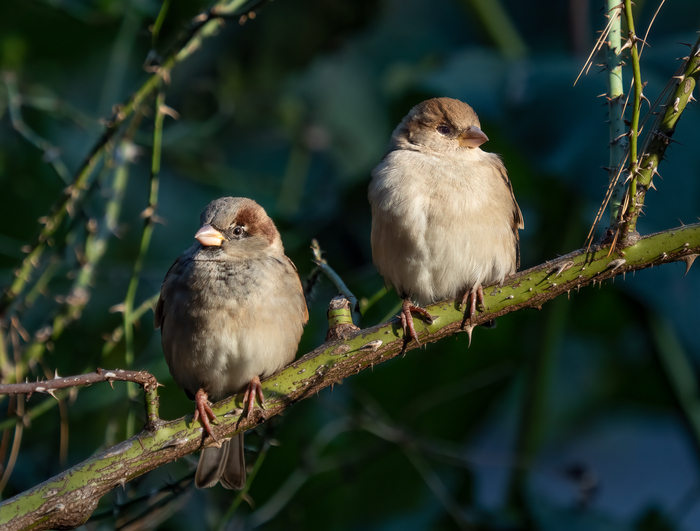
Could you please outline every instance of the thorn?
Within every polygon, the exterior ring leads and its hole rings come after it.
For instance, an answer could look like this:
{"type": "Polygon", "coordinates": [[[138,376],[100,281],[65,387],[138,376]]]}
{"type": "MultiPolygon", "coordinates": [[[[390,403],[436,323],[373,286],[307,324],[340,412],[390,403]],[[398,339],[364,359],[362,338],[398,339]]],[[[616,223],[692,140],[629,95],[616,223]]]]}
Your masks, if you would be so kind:
{"type": "Polygon", "coordinates": [[[679,111],[680,98],[678,96],[674,101],[673,106],[674,114],[678,113],[679,111]]]}
{"type": "Polygon", "coordinates": [[[547,270],[547,274],[556,271],[555,278],[572,267],[574,263],[571,259],[564,262],[559,264],[558,264],[547,270]]]}
{"type": "Polygon", "coordinates": [[[58,399],[55,394],[55,389],[48,389],[47,388],[46,393],[51,395],[54,399],[58,401],[58,399]]]}
{"type": "Polygon", "coordinates": [[[679,259],[686,263],[686,269],[684,275],[685,277],[689,271],[698,255],[699,254],[691,254],[685,256],[679,259]]]}
{"type": "Polygon", "coordinates": [[[645,46],[649,46],[650,48],[650,45],[642,39],[637,36],[638,35],[633,35],[632,38],[637,42],[642,42],[645,46]]]}
{"type": "Polygon", "coordinates": [[[110,385],[112,389],[114,389],[113,385],[113,381],[114,380],[111,379],[107,380],[110,385]]]}
{"type": "Polygon", "coordinates": [[[180,115],[178,112],[171,108],[165,105],[161,105],[158,109],[160,113],[171,117],[176,120],[180,120],[180,115]]]}
{"type": "Polygon", "coordinates": [[[631,48],[633,44],[632,39],[633,38],[629,38],[625,43],[620,49],[618,53],[619,56],[625,49],[630,48],[631,48]]]}

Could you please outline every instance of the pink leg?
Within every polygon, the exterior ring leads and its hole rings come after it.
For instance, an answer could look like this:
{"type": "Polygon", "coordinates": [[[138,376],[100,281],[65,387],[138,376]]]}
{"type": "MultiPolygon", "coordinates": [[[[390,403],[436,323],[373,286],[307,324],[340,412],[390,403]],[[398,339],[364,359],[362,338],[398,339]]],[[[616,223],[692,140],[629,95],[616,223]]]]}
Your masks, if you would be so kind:
{"type": "Polygon", "coordinates": [[[256,393],[260,401],[261,405],[265,404],[264,394],[263,393],[260,380],[258,376],[255,376],[249,384],[243,399],[244,406],[247,405],[247,410],[246,419],[250,420],[254,408],[256,393]]]}
{"type": "Polygon", "coordinates": [[[218,441],[214,434],[209,421],[212,420],[216,420],[216,416],[209,405],[208,397],[208,393],[201,389],[199,389],[195,396],[195,401],[196,407],[193,420],[193,424],[200,418],[206,432],[216,441],[218,441]]]}
{"type": "Polygon", "coordinates": [[[409,299],[405,299],[403,302],[401,312],[400,314],[402,326],[404,332],[404,336],[410,335],[410,337],[416,341],[419,346],[421,344],[416,333],[413,322],[412,312],[420,313],[428,322],[432,324],[433,318],[428,311],[421,307],[413,305],[409,299]]]}
{"type": "Polygon", "coordinates": [[[462,301],[461,306],[465,306],[469,300],[468,309],[469,307],[469,323],[471,324],[476,314],[476,310],[478,305],[484,306],[484,296],[482,287],[480,284],[466,291],[463,297],[462,301]]]}

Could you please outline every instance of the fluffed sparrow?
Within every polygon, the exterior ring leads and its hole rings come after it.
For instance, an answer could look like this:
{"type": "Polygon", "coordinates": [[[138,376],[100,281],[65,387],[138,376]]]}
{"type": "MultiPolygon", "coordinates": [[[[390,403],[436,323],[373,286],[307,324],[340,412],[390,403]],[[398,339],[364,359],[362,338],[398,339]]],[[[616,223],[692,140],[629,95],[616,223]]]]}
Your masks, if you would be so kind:
{"type": "MultiPolygon", "coordinates": [[[[216,440],[209,421],[216,418],[208,403],[245,391],[249,418],[253,410],[256,395],[264,402],[260,380],[288,364],[294,359],[308,314],[301,284],[295,266],[285,254],[280,236],[274,224],[262,207],[251,199],[226,197],[211,202],[200,216],[201,227],[194,236],[198,241],[177,259],[166,275],[155,312],[155,327],[161,328],[163,352],[174,380],[196,403],[193,423],[200,419],[207,433],[216,440]]],[[[217,448],[209,447],[202,451],[194,481],[198,488],[212,487],[219,481],[225,488],[240,489],[244,487],[246,478],[242,432],[217,448]]]]}
{"type": "Polygon", "coordinates": [[[387,154],[373,170],[369,193],[372,215],[371,241],[373,260],[380,273],[404,300],[400,314],[404,332],[420,343],[414,327],[411,312],[418,312],[430,322],[432,318],[422,306],[444,299],[462,297],[462,304],[468,303],[470,323],[475,315],[477,304],[483,304],[483,285],[502,281],[519,267],[519,230],[525,227],[505,168],[499,156],[482,151],[480,146],[489,139],[481,130],[478,117],[469,105],[451,98],[434,98],[416,105],[394,130],[387,154]]]}

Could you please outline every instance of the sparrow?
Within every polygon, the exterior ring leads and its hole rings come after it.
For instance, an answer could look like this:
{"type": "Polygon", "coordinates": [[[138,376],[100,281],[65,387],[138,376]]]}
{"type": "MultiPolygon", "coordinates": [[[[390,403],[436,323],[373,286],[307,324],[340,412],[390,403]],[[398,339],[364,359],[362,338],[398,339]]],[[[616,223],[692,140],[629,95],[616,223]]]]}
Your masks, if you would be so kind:
{"type": "MultiPolygon", "coordinates": [[[[265,404],[260,381],[294,360],[303,329],[308,320],[308,312],[300,280],[295,266],[285,253],[279,232],[263,208],[251,199],[224,197],[211,202],[200,216],[200,227],[194,236],[197,241],[178,258],[166,274],[155,311],[155,327],[161,329],[162,348],[173,380],[196,404],[193,423],[200,420],[207,434],[216,441],[210,423],[217,418],[208,404],[245,391],[244,401],[249,419],[254,408],[256,395],[265,404]]],[[[199,488],[213,487],[218,481],[227,489],[243,489],[246,479],[243,438],[242,432],[217,447],[205,448],[201,453],[194,484],[199,488]]]]}
{"type": "Polygon", "coordinates": [[[373,169],[368,195],[372,213],[371,244],[374,263],[387,284],[392,286],[403,300],[400,314],[404,337],[413,338],[420,345],[412,320],[412,312],[417,312],[431,324],[433,318],[422,306],[444,299],[462,297],[462,306],[466,304],[470,323],[474,320],[478,303],[483,305],[483,284],[500,283],[519,268],[519,230],[524,228],[523,218],[504,165],[498,155],[482,151],[480,146],[489,139],[480,128],[478,116],[469,105],[452,98],[434,98],[415,105],[393,131],[388,150],[382,161],[373,169]]]}

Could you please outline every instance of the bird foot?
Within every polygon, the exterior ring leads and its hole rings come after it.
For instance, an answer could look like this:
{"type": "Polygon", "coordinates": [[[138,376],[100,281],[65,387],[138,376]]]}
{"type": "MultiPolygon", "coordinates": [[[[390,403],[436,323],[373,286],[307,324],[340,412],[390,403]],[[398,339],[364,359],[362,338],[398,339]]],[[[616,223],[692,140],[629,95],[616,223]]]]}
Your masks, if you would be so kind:
{"type": "Polygon", "coordinates": [[[481,284],[480,284],[466,291],[460,305],[460,309],[468,303],[469,315],[469,324],[473,326],[473,321],[476,315],[476,310],[478,305],[484,306],[484,296],[481,284]]]}
{"type": "Polygon", "coordinates": [[[265,408],[265,400],[259,377],[255,375],[249,384],[243,398],[244,407],[247,407],[246,419],[250,421],[254,408],[256,394],[259,399],[261,407],[265,408]]]}
{"type": "Polygon", "coordinates": [[[217,418],[213,412],[209,404],[208,395],[203,389],[199,389],[195,396],[195,402],[196,406],[192,424],[196,423],[200,418],[205,430],[210,436],[213,439],[218,442],[218,440],[214,434],[210,424],[210,420],[213,421],[217,418]]]}
{"type": "Polygon", "coordinates": [[[413,312],[419,313],[423,317],[424,317],[427,324],[433,324],[434,320],[433,316],[430,315],[428,311],[421,307],[413,305],[409,299],[405,299],[403,302],[400,314],[401,322],[405,338],[410,333],[410,337],[415,340],[418,345],[421,345],[414,327],[412,313],[413,312]]]}

